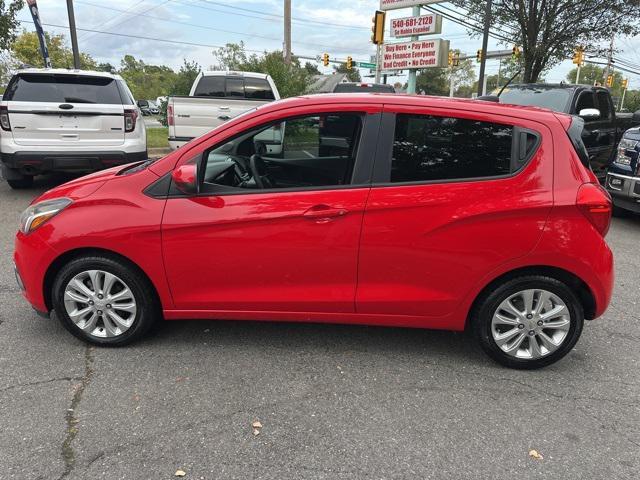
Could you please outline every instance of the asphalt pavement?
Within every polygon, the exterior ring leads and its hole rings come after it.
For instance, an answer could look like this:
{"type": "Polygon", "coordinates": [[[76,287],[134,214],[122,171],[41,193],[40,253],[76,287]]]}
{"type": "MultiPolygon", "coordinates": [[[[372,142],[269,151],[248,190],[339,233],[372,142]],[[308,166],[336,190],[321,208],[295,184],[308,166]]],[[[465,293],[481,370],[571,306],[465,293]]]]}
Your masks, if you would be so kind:
{"type": "Polygon", "coordinates": [[[90,348],[66,332],[56,320],[37,317],[21,296],[13,275],[11,258],[18,215],[34,196],[62,180],[58,177],[39,178],[33,190],[13,191],[0,179],[0,472],[0,479],[172,479],[179,469],[190,479],[577,479],[637,479],[640,466],[640,343],[638,301],[640,294],[640,217],[614,220],[608,239],[616,258],[616,286],[612,305],[603,318],[588,323],[576,348],[562,361],[541,371],[525,372],[505,369],[488,360],[464,334],[390,328],[274,323],[194,321],[166,322],[147,340],[126,348],[90,348]],[[259,435],[253,435],[253,421],[260,421],[259,435]],[[544,458],[532,458],[529,451],[535,450],[544,458]]]}

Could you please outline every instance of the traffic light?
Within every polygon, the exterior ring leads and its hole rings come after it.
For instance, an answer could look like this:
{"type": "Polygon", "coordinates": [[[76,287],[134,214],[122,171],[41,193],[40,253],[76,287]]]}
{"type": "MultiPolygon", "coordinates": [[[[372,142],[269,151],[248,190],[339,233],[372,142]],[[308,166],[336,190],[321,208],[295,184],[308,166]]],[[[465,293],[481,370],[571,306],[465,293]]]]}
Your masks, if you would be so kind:
{"type": "Polygon", "coordinates": [[[514,46],[512,49],[512,59],[516,60],[520,58],[521,54],[521,51],[519,47],[518,46],[514,46]]]}
{"type": "Polygon", "coordinates": [[[454,52],[451,50],[449,50],[448,55],[448,64],[451,68],[453,66],[454,62],[454,52]]]}
{"type": "Polygon", "coordinates": [[[328,53],[324,53],[323,56],[323,64],[325,67],[329,65],[329,55],[328,53]]]}
{"type": "Polygon", "coordinates": [[[456,50],[454,54],[453,62],[453,66],[459,66],[460,62],[460,51],[458,50],[456,50]]]}
{"type": "Polygon", "coordinates": [[[579,47],[574,50],[574,53],[572,61],[573,63],[580,66],[583,65],[584,61],[584,47],[579,47]]]}
{"type": "Polygon", "coordinates": [[[351,70],[353,66],[353,61],[351,56],[348,56],[347,59],[346,66],[347,70],[351,70]]]}
{"type": "Polygon", "coordinates": [[[623,79],[622,84],[622,89],[625,90],[628,88],[628,79],[623,79]]]}
{"type": "Polygon", "coordinates": [[[613,74],[609,74],[607,77],[606,81],[606,85],[607,87],[611,87],[613,86],[613,82],[614,78],[613,74]]]}
{"type": "Polygon", "coordinates": [[[372,18],[372,31],[371,42],[377,45],[384,43],[384,29],[386,12],[377,10],[372,18]]]}
{"type": "Polygon", "coordinates": [[[481,62],[483,57],[483,50],[478,48],[476,58],[477,62],[481,62]]]}

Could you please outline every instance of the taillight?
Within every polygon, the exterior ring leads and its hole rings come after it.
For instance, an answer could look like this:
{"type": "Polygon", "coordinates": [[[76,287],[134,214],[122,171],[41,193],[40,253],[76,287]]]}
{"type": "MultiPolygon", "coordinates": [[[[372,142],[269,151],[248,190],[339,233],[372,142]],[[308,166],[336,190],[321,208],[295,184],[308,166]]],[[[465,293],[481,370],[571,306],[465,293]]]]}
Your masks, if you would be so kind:
{"type": "Polygon", "coordinates": [[[125,109],[124,113],[125,131],[127,133],[135,131],[136,122],[138,115],[137,109],[125,109]]]}
{"type": "Polygon", "coordinates": [[[6,106],[0,106],[0,125],[3,130],[7,131],[11,131],[11,127],[9,118],[8,107],[6,106]]]}
{"type": "Polygon", "coordinates": [[[173,107],[172,105],[168,105],[167,108],[167,124],[173,126],[174,124],[174,118],[173,107]]]}
{"type": "Polygon", "coordinates": [[[610,225],[612,210],[612,202],[609,193],[601,186],[597,183],[585,183],[579,187],[576,204],[580,210],[590,222],[600,233],[604,237],[608,232],[610,225]]]}

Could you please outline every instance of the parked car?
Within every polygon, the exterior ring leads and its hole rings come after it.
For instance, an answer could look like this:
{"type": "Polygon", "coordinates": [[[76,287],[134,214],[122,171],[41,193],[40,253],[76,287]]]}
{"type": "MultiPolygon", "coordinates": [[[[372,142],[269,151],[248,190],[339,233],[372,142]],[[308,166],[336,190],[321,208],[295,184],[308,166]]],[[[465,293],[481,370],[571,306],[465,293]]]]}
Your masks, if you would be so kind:
{"type": "MultiPolygon", "coordinates": [[[[257,107],[271,102],[280,98],[277,88],[271,77],[265,74],[248,72],[218,71],[206,71],[199,74],[194,81],[189,96],[172,96],[168,97],[167,114],[167,119],[169,131],[169,143],[172,149],[177,148],[235,117],[257,107]]],[[[271,138],[272,143],[278,139],[271,138]]]]}
{"type": "Polygon", "coordinates": [[[543,107],[556,111],[580,116],[585,122],[583,141],[588,151],[591,168],[599,179],[603,182],[608,168],[615,155],[616,149],[624,131],[633,126],[640,125],[640,111],[634,114],[624,113],[616,113],[609,90],[605,88],[586,85],[563,84],[523,84],[509,85],[500,96],[500,102],[519,105],[526,105],[543,107]]]}
{"type": "Polygon", "coordinates": [[[140,113],[125,82],[120,76],[104,72],[57,69],[27,69],[18,72],[11,78],[0,104],[0,160],[3,176],[12,188],[27,188],[32,184],[34,175],[55,171],[89,172],[147,158],[145,122],[137,121],[140,113]]]}
{"type": "Polygon", "coordinates": [[[147,116],[152,115],[159,115],[160,111],[156,104],[150,100],[137,100],[137,104],[143,115],[147,116]]]}
{"type": "Polygon", "coordinates": [[[314,95],[279,101],[239,116],[160,160],[112,169],[67,183],[42,194],[23,214],[14,257],[18,282],[27,300],[44,316],[53,310],[71,334],[97,345],[124,345],[142,337],[157,319],[218,319],[327,322],[459,330],[470,329],[489,356],[512,368],[537,368],[558,361],[574,347],[583,329],[583,320],[601,316],[610,301],[613,283],[613,256],[604,239],[610,224],[611,199],[590,170],[582,139],[583,120],[546,111],[478,101],[418,96],[364,95],[314,95]],[[269,156],[256,136],[282,122],[287,124],[282,156],[269,156]]]}
{"type": "Polygon", "coordinates": [[[623,216],[628,212],[640,213],[640,128],[633,128],[626,131],[618,146],[616,156],[608,171],[605,184],[606,188],[612,196],[614,207],[614,214],[623,216]]]}
{"type": "Polygon", "coordinates": [[[341,83],[337,83],[333,90],[333,93],[396,93],[393,85],[377,83],[357,82],[345,82],[341,83]]]}

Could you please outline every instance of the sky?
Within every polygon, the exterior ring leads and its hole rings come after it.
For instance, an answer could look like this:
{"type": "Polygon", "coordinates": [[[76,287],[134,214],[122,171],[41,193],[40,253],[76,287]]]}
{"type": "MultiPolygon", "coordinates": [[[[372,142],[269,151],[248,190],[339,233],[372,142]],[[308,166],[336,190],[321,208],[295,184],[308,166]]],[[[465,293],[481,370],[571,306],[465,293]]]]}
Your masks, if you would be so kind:
{"type": "MultiPolygon", "coordinates": [[[[109,0],[74,0],[79,49],[100,62],[108,62],[117,66],[124,54],[130,54],[150,64],[162,64],[178,68],[184,59],[197,62],[206,70],[216,63],[211,51],[226,44],[243,42],[250,53],[282,49],[283,27],[283,0],[109,0]],[[87,32],[82,29],[110,32],[118,35],[87,32]]],[[[379,5],[379,0],[292,0],[292,50],[295,55],[316,58],[326,52],[333,58],[344,59],[350,55],[354,61],[367,61],[376,50],[370,41],[371,17],[379,5]]],[[[56,34],[62,33],[69,38],[67,10],[65,0],[38,0],[40,15],[46,31],[56,34]]],[[[473,55],[481,45],[481,37],[470,37],[466,28],[443,18],[442,34],[429,37],[449,39],[451,49],[460,49],[463,54],[473,55]]],[[[618,56],[640,67],[640,37],[617,38],[618,56]]],[[[545,78],[549,83],[562,81],[573,66],[569,59],[552,68],[545,78]]],[[[30,14],[26,8],[17,15],[25,29],[34,30],[30,14]]],[[[411,16],[410,8],[387,12],[387,27],[390,18],[411,16]]],[[[513,47],[490,39],[488,50],[504,50],[513,47]]],[[[489,75],[497,73],[499,60],[488,60],[487,71],[489,75]]],[[[626,75],[629,79],[629,88],[640,88],[640,76],[626,75]]],[[[317,64],[323,73],[332,73],[332,68],[317,64]]],[[[441,7],[455,8],[447,2],[442,2],[441,7]]],[[[386,34],[386,41],[398,41],[386,34]]],[[[362,70],[361,75],[369,75],[369,70],[362,70]]],[[[391,81],[405,79],[392,77],[391,81]]]]}

